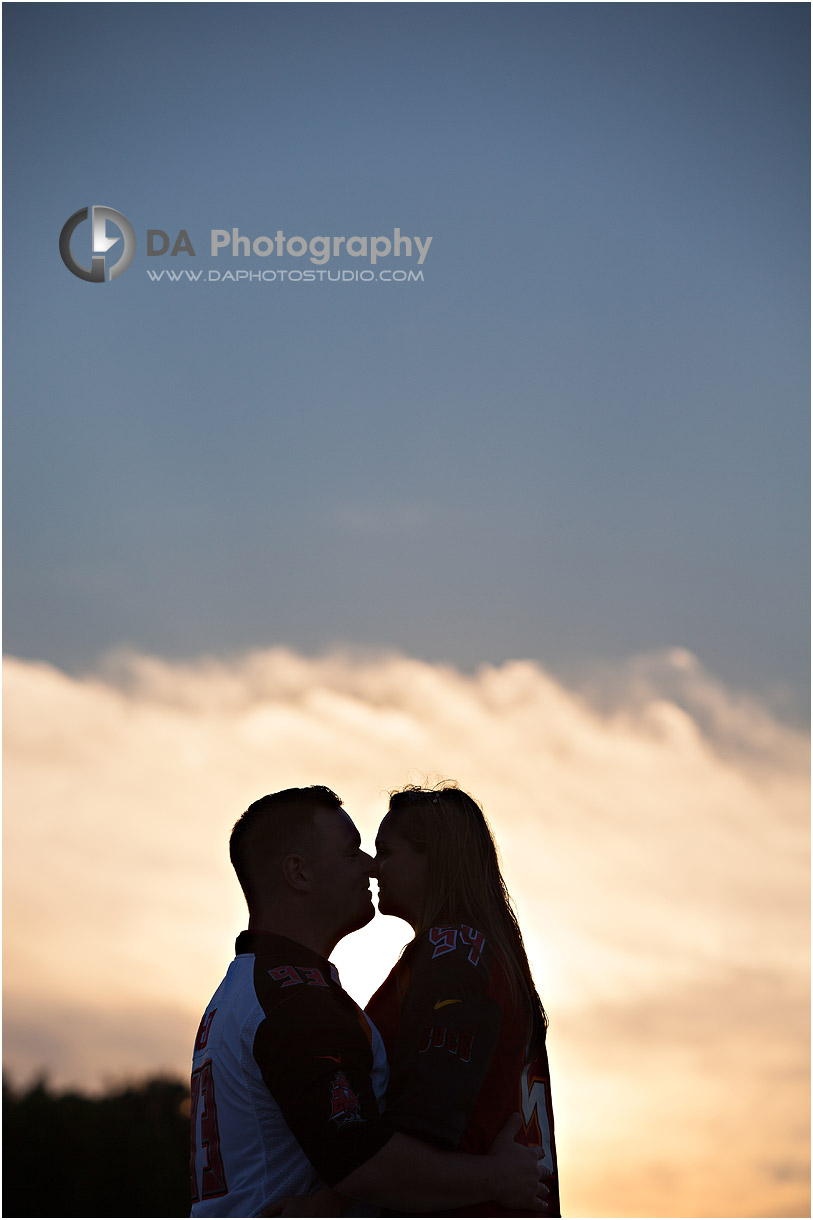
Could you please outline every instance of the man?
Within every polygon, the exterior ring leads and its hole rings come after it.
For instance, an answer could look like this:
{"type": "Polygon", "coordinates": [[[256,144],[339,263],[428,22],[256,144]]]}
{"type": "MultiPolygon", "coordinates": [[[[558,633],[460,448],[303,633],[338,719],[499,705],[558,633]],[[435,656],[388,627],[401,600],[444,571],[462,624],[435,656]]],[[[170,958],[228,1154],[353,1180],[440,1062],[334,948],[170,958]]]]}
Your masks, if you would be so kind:
{"type": "Polygon", "coordinates": [[[266,1212],[282,1197],[312,1194],[325,1183],[348,1198],[409,1213],[497,1200],[505,1207],[544,1210],[536,1151],[515,1144],[507,1126],[486,1157],[448,1153],[388,1129],[378,1110],[388,1077],[382,1039],[342,987],[328,958],[339,939],[368,923],[374,914],[369,884],[372,858],[360,850],[360,836],[336,794],[323,786],[277,792],[252,804],[233,828],[229,852],[249,908],[249,929],[238,937],[235,958],[200,1022],[193,1057],[191,1125],[192,1216],[249,1216],[266,1212]]]}

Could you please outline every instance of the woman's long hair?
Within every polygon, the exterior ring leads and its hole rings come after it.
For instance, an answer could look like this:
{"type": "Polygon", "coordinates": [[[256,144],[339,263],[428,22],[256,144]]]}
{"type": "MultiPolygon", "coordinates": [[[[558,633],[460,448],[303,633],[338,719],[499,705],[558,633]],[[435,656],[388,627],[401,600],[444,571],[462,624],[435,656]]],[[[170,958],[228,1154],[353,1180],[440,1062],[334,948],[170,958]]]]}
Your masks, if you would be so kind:
{"type": "Polygon", "coordinates": [[[394,830],[427,858],[427,889],[420,927],[416,931],[416,937],[431,927],[471,920],[491,943],[506,972],[513,1004],[528,1012],[528,1062],[532,1061],[544,1043],[548,1020],[533,982],[520,930],[501,872],[493,836],[480,806],[454,783],[446,782],[432,788],[410,786],[390,794],[389,811],[394,830]]]}

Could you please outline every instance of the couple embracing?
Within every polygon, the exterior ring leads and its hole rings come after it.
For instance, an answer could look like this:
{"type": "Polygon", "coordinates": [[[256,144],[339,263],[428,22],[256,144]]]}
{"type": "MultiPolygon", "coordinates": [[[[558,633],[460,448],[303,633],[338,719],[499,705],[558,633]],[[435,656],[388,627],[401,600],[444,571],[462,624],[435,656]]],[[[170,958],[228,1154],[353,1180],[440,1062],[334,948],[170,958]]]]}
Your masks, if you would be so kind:
{"type": "Polygon", "coordinates": [[[360,835],[335,793],[322,786],[285,790],[258,800],[239,818],[230,837],[230,856],[248,904],[250,924],[237,940],[235,959],[201,1019],[193,1054],[190,1168],[194,1216],[559,1215],[559,1193],[545,1037],[547,1024],[502,877],[490,829],[478,804],[458,787],[447,785],[394,792],[377,835],[375,859],[361,850],[360,835]],[[416,934],[363,1012],[343,989],[329,957],[338,941],[374,918],[369,877],[378,878],[380,913],[406,919],[416,934]]]}

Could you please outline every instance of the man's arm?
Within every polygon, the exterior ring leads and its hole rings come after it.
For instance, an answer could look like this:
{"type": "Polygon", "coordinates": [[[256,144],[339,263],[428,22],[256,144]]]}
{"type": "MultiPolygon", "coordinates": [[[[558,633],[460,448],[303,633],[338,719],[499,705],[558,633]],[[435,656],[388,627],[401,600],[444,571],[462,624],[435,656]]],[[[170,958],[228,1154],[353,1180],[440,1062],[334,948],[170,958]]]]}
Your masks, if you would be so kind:
{"type": "Polygon", "coordinates": [[[514,1144],[513,1136],[520,1123],[520,1115],[515,1113],[500,1132],[487,1155],[473,1155],[442,1151],[404,1135],[395,1134],[383,1148],[331,1190],[326,1188],[313,1195],[279,1200],[260,1213],[264,1216],[329,1217],[345,1214],[351,1197],[395,1209],[408,1215],[440,1211],[491,1202],[505,1209],[546,1215],[548,1192],[537,1159],[540,1149],[514,1144]]]}
{"type": "MultiPolygon", "coordinates": [[[[371,1049],[352,1008],[346,1022],[328,994],[316,986],[295,993],[297,1001],[263,1005],[270,1016],[257,1027],[252,1050],[265,1082],[296,1139],[324,1181],[344,1195],[417,1213],[494,1201],[510,1209],[536,1211],[538,1176],[535,1152],[512,1141],[519,1126],[519,1115],[510,1131],[506,1127],[485,1157],[443,1151],[401,1132],[393,1134],[381,1120],[370,1077],[371,1049]]],[[[271,989],[270,974],[257,980],[258,992],[271,989]]]]}
{"type": "Polygon", "coordinates": [[[372,1203],[388,1206],[410,1214],[465,1207],[494,1201],[504,1208],[545,1214],[545,1190],[538,1163],[540,1149],[515,1144],[513,1137],[520,1125],[519,1114],[512,1116],[497,1137],[488,1154],[483,1156],[449,1152],[397,1133],[374,1155],[335,1186],[340,1193],[372,1203]]]}

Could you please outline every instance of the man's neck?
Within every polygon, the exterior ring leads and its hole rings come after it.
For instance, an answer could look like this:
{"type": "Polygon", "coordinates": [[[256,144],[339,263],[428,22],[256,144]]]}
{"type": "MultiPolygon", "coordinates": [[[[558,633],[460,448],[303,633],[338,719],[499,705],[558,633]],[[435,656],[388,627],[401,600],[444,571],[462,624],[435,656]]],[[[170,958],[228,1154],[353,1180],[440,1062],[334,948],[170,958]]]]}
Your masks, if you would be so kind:
{"type": "Polygon", "coordinates": [[[329,958],[338,941],[300,916],[293,916],[277,911],[271,912],[262,912],[250,913],[248,931],[266,932],[285,937],[310,949],[325,959],[329,958]]]}

